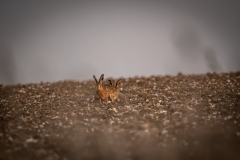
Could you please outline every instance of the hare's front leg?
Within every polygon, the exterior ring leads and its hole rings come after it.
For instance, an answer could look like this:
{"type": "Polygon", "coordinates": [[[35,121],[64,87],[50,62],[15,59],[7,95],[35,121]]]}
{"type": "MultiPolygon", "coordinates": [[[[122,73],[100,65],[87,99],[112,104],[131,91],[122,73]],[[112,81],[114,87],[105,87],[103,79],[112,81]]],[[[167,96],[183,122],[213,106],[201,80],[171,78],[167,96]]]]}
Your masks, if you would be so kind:
{"type": "Polygon", "coordinates": [[[113,95],[110,95],[109,97],[112,103],[115,101],[113,100],[115,100],[113,95]]]}

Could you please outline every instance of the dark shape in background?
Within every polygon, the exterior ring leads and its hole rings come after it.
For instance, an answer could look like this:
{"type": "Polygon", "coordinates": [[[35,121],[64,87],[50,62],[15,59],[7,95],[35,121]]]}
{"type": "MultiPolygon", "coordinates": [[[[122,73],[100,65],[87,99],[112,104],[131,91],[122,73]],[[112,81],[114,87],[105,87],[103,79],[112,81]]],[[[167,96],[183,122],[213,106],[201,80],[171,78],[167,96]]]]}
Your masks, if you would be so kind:
{"type": "Polygon", "coordinates": [[[222,72],[223,70],[218,60],[217,54],[213,48],[209,47],[206,48],[203,44],[200,37],[198,32],[197,29],[191,26],[184,26],[182,27],[178,27],[176,33],[173,34],[173,42],[181,58],[182,58],[188,61],[189,63],[192,62],[200,60],[203,56],[206,61],[206,64],[210,72],[222,72]],[[202,53],[202,50],[204,50],[204,53],[202,53]]]}
{"type": "Polygon", "coordinates": [[[211,48],[207,48],[204,53],[208,65],[211,70],[211,71],[216,72],[222,71],[221,67],[218,61],[218,59],[216,55],[217,55],[215,51],[213,51],[215,50],[211,48]]]}
{"type": "Polygon", "coordinates": [[[7,84],[17,83],[16,78],[15,67],[12,55],[12,53],[8,47],[0,44],[0,83],[7,84]]]}
{"type": "Polygon", "coordinates": [[[184,25],[185,26],[178,26],[177,29],[176,33],[174,33],[175,38],[174,40],[174,44],[178,50],[181,55],[184,56],[190,56],[190,57],[196,54],[197,50],[201,45],[201,43],[200,38],[196,29],[192,26],[188,26],[184,25]]]}

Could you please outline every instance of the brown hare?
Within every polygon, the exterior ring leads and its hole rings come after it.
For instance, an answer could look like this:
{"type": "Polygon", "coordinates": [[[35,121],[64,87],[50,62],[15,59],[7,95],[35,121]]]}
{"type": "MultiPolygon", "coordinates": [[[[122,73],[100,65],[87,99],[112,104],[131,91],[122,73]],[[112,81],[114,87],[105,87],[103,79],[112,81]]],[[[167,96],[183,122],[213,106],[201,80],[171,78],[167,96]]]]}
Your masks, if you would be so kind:
{"type": "Polygon", "coordinates": [[[100,99],[100,104],[101,102],[101,100],[105,100],[107,103],[108,99],[109,97],[111,101],[114,102],[114,99],[115,101],[119,93],[119,87],[121,79],[117,81],[116,85],[113,84],[111,80],[109,80],[110,84],[103,84],[104,74],[102,74],[99,79],[99,82],[96,78],[94,74],[93,78],[95,79],[97,91],[96,92],[97,97],[100,99]]]}
{"type": "Polygon", "coordinates": [[[117,98],[119,93],[120,87],[119,89],[120,85],[121,79],[119,79],[116,84],[116,85],[111,81],[113,80],[108,80],[110,85],[114,87],[113,91],[111,92],[109,96],[112,102],[114,102],[117,98]]]}

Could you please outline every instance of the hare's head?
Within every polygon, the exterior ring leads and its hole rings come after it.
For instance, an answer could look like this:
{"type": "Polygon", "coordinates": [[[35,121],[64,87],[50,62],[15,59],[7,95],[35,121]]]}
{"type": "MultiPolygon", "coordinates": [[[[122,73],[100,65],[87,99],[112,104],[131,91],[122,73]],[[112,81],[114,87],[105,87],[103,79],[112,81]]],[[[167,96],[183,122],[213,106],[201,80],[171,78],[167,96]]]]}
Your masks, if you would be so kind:
{"type": "Polygon", "coordinates": [[[114,86],[118,88],[120,85],[121,79],[119,79],[116,83],[116,85],[111,79],[107,80],[109,81],[109,85],[114,86]]]}
{"type": "Polygon", "coordinates": [[[103,88],[102,85],[104,77],[104,74],[102,74],[99,79],[99,82],[96,78],[94,74],[93,77],[95,80],[97,89],[100,90],[103,88]]]}
{"type": "Polygon", "coordinates": [[[114,82],[110,79],[108,80],[110,85],[113,86],[114,86],[114,82]]]}
{"type": "Polygon", "coordinates": [[[116,83],[116,86],[118,89],[122,80],[120,78],[116,83]]]}

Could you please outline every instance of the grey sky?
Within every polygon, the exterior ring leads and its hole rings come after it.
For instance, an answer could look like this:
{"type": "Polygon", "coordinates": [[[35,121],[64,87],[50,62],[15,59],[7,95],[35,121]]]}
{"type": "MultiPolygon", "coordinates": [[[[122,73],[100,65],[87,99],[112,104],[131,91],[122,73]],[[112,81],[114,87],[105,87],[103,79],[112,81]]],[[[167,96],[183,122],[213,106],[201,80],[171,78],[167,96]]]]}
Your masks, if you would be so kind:
{"type": "Polygon", "coordinates": [[[219,0],[211,1],[207,0],[199,1],[184,0],[184,1],[88,1],[20,1],[0,1],[0,69],[0,83],[6,84],[21,83],[37,83],[41,81],[56,81],[68,79],[84,80],[91,79],[93,74],[98,75],[105,73],[106,77],[125,77],[176,74],[179,72],[186,73],[226,72],[239,70],[240,66],[239,62],[240,58],[239,50],[240,34],[240,4],[238,0],[219,0]]]}

